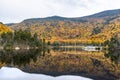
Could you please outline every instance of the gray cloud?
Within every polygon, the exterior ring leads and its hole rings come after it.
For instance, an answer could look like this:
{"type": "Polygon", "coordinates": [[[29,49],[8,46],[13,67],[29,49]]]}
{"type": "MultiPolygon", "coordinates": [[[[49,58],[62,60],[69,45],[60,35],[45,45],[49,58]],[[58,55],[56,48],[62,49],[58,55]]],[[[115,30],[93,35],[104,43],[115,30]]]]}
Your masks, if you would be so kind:
{"type": "Polygon", "coordinates": [[[14,22],[19,22],[25,19],[29,18],[44,17],[56,15],[67,17],[78,17],[88,15],[105,10],[112,9],[120,8],[120,4],[119,6],[120,0],[113,0],[115,1],[111,0],[1,0],[0,3],[0,21],[5,23],[14,22]]]}

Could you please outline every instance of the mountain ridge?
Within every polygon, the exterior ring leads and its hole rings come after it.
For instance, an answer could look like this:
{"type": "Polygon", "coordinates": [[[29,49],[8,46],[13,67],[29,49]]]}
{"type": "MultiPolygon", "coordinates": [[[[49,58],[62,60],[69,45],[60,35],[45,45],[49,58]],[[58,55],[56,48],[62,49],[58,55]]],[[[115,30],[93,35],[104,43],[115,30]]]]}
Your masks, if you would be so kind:
{"type": "Polygon", "coordinates": [[[60,41],[65,41],[66,39],[73,40],[77,38],[78,40],[83,42],[83,40],[87,40],[87,42],[97,42],[97,41],[101,43],[109,39],[114,35],[120,32],[119,30],[120,26],[120,9],[115,9],[117,10],[109,10],[98,13],[92,15],[81,17],[73,18],[69,18],[57,16],[48,17],[44,18],[35,18],[27,19],[23,21],[20,23],[15,24],[11,26],[9,26],[16,30],[23,29],[23,30],[27,29],[28,30],[32,33],[37,33],[39,37],[40,38],[44,38],[48,40],[53,41],[53,42],[57,40],[57,41],[62,40],[60,41]]]}
{"type": "Polygon", "coordinates": [[[33,18],[23,20],[23,22],[29,20],[39,20],[40,19],[40,20],[44,19],[48,20],[46,19],[58,19],[69,20],[69,19],[74,21],[76,19],[77,20],[87,18],[99,18],[103,17],[116,15],[120,15],[120,9],[117,9],[113,10],[107,10],[96,13],[91,15],[80,17],[70,17],[72,18],[65,17],[54,15],[55,16],[50,16],[42,18],[33,18]]]}
{"type": "MultiPolygon", "coordinates": [[[[117,14],[117,16],[120,16],[120,9],[115,9],[113,10],[106,10],[99,12],[89,15],[80,17],[69,17],[71,18],[67,17],[64,17],[56,15],[46,17],[40,18],[29,18],[22,21],[23,22],[29,21],[32,20],[37,20],[35,21],[42,20],[49,20],[54,19],[52,20],[58,19],[63,20],[67,20],[78,21],[76,20],[81,21],[87,21],[84,19],[89,18],[99,18],[103,17],[101,18],[108,16],[112,16],[117,14]]],[[[6,25],[10,26],[18,23],[7,23],[6,25]]],[[[21,23],[21,22],[20,21],[20,23],[21,23]]]]}

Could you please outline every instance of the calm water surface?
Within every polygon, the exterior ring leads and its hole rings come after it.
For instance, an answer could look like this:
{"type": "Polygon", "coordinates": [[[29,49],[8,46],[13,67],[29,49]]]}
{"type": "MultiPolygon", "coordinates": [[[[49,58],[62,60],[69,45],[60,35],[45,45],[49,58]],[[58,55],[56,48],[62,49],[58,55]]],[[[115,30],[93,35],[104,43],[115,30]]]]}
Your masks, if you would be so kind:
{"type": "Polygon", "coordinates": [[[34,50],[0,50],[0,67],[5,66],[9,66],[16,67],[26,72],[33,73],[38,73],[50,75],[54,76],[67,75],[77,75],[91,78],[97,80],[113,80],[120,79],[119,74],[120,76],[120,51],[118,50],[114,51],[102,50],[95,50],[91,49],[87,50],[80,47],[75,48],[75,47],[55,47],[51,49],[41,50],[38,49],[34,50]]]}

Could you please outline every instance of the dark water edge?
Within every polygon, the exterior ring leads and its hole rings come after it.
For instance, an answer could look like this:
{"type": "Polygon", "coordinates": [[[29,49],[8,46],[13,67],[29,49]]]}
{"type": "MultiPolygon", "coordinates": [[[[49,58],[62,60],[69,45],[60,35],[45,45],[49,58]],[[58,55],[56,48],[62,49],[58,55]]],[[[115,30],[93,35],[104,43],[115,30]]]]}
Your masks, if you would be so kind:
{"type": "Polygon", "coordinates": [[[107,62],[106,58],[102,57],[100,57],[104,59],[104,61],[100,60],[99,60],[100,55],[99,57],[95,55],[94,58],[89,56],[88,58],[87,55],[82,55],[84,54],[80,55],[71,54],[66,56],[66,55],[62,57],[61,56],[57,57],[59,56],[52,57],[52,61],[48,60],[50,58],[46,59],[45,57],[46,61],[45,62],[43,57],[41,61],[41,59],[39,60],[38,61],[39,63],[38,62],[37,64],[37,60],[35,64],[34,62],[30,67],[31,63],[20,69],[26,72],[33,73],[44,74],[52,76],[70,75],[75,75],[91,78],[95,80],[115,80],[120,79],[119,75],[120,73],[120,72],[116,72],[118,71],[117,70],[119,71],[120,68],[120,64],[117,68],[115,64],[111,63],[109,63],[109,59],[107,62]],[[64,66],[60,64],[62,63],[60,62],[63,62],[64,66]],[[42,65],[38,64],[41,63],[43,64],[40,64],[42,65]],[[97,57],[98,59],[96,59],[97,57]],[[68,60],[68,64],[67,62],[68,60]],[[78,60],[75,60],[76,59],[78,60]],[[69,63],[70,62],[72,63],[69,63]],[[111,70],[112,69],[114,70],[111,70]]]}
{"type": "MultiPolygon", "coordinates": [[[[80,76],[93,79],[94,80],[119,80],[120,78],[119,79],[115,76],[112,75],[112,76],[105,77],[101,76],[97,76],[90,74],[84,73],[86,72],[73,73],[59,73],[55,72],[57,73],[53,72],[43,72],[41,71],[40,73],[32,72],[28,72],[30,73],[42,74],[55,77],[61,76],[65,75],[63,76],[67,75],[80,76]]],[[[29,71],[24,70],[22,71],[27,72],[29,71]]]]}
{"type": "MultiPolygon", "coordinates": [[[[20,69],[25,72],[30,73],[44,74],[52,76],[70,75],[76,75],[90,78],[96,80],[119,80],[120,78],[120,61],[119,63],[120,58],[118,54],[116,55],[118,56],[112,55],[110,54],[112,53],[107,53],[107,50],[106,52],[102,51],[84,51],[80,49],[79,50],[75,49],[75,51],[70,49],[59,49],[61,50],[57,49],[59,50],[48,50],[44,51],[38,50],[25,50],[19,51],[21,50],[15,51],[1,51],[0,54],[0,64],[1,68],[3,66],[16,67],[20,69]],[[3,63],[4,65],[1,64],[3,63]]],[[[114,53],[118,53],[120,52],[116,52],[114,53]]]]}

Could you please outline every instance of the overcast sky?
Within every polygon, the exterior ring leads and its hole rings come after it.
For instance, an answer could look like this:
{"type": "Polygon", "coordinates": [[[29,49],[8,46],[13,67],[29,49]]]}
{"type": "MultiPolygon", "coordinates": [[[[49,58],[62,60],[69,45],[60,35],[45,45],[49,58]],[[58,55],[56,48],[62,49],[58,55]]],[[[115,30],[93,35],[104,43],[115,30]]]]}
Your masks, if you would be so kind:
{"type": "Polygon", "coordinates": [[[120,0],[0,0],[0,22],[7,23],[11,23],[20,22],[25,19],[32,18],[38,18],[50,16],[56,15],[66,17],[79,17],[88,15],[96,13],[101,11],[115,9],[120,9],[120,0]]]}

